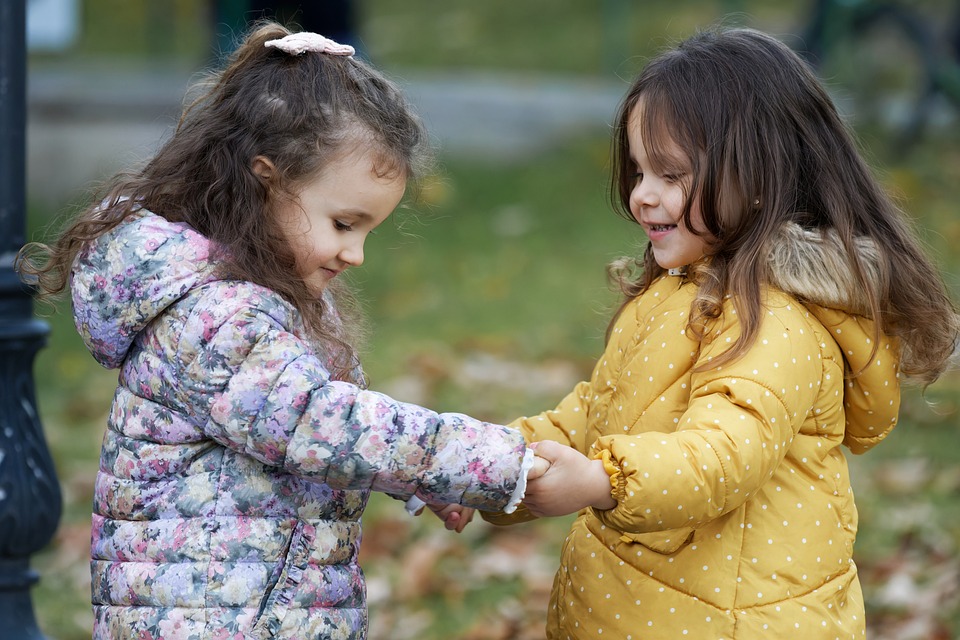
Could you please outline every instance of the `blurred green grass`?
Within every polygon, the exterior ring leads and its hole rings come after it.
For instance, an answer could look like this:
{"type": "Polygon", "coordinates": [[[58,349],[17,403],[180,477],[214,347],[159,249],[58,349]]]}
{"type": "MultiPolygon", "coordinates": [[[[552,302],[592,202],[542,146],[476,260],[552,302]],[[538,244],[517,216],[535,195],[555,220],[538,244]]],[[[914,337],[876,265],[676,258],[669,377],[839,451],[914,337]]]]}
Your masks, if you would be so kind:
{"type": "MultiPolygon", "coordinates": [[[[512,162],[455,156],[441,156],[441,171],[426,181],[419,199],[396,213],[368,242],[366,264],[354,275],[374,327],[364,360],[374,388],[441,410],[461,411],[498,422],[550,408],[588,371],[603,345],[603,334],[615,297],[605,284],[604,267],[612,258],[635,251],[643,240],[637,229],[611,212],[607,200],[607,140],[602,134],[573,133],[539,155],[512,162]]],[[[561,10],[543,0],[519,3],[500,0],[439,8],[423,0],[400,3],[376,0],[361,3],[360,34],[372,59],[392,71],[470,69],[523,73],[630,76],[635,60],[668,41],[716,21],[728,8],[743,8],[751,23],[781,34],[802,21],[804,2],[647,2],[626,14],[603,13],[596,3],[570,2],[561,10]]],[[[375,498],[365,519],[364,566],[370,580],[371,638],[541,638],[547,592],[568,519],[499,530],[475,521],[462,536],[453,536],[425,517],[411,521],[390,499],[375,498]]],[[[960,632],[956,596],[940,586],[955,568],[960,534],[960,450],[956,447],[960,378],[953,373],[921,395],[916,389],[907,392],[900,427],[873,454],[851,460],[862,517],[857,549],[875,638],[906,620],[921,619],[951,637],[960,632]],[[907,578],[917,597],[940,607],[933,614],[889,590],[907,578]]],[[[32,561],[43,577],[33,593],[41,628],[51,637],[69,640],[89,637],[89,514],[101,433],[117,376],[95,365],[77,338],[65,304],[49,318],[53,333],[36,361],[39,409],[64,492],[65,512],[55,541],[32,561]]],[[[901,198],[945,273],[954,296],[960,295],[960,215],[960,137],[955,127],[935,132],[908,153],[886,158],[881,179],[901,198]]],[[[161,18],[143,1],[102,0],[83,4],[86,29],[76,56],[173,57],[201,66],[210,54],[204,2],[177,0],[161,18]]],[[[30,226],[36,239],[56,212],[30,209],[30,226]]],[[[868,148],[883,149],[883,132],[861,130],[868,148]]],[[[62,62],[47,55],[45,65],[62,62]]]]}

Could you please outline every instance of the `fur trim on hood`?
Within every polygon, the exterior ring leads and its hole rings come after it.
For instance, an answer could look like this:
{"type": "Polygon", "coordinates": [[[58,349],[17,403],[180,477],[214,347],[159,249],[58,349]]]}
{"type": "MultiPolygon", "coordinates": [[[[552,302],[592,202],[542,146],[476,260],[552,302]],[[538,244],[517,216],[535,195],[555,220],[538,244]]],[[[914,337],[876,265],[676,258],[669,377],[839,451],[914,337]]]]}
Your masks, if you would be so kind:
{"type": "MultiPolygon", "coordinates": [[[[839,236],[834,229],[808,230],[795,223],[784,224],[771,243],[768,253],[768,262],[772,285],[796,297],[802,302],[839,310],[858,316],[872,317],[867,291],[856,281],[852,265],[839,236]]],[[[881,262],[881,257],[874,242],[869,238],[857,237],[854,242],[867,278],[877,286],[886,278],[881,262]]]]}

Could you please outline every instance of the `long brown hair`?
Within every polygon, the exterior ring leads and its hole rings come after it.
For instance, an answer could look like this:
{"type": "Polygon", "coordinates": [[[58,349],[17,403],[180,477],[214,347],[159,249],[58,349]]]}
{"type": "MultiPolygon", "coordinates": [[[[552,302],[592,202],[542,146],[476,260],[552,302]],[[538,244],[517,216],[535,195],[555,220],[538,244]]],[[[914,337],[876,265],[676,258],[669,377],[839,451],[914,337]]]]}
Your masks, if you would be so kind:
{"type": "MultiPolygon", "coordinates": [[[[741,324],[741,336],[723,356],[723,362],[738,358],[752,345],[760,325],[762,287],[771,281],[766,256],[772,238],[785,223],[793,222],[807,229],[833,230],[842,242],[855,280],[865,291],[876,332],[897,336],[903,348],[901,371],[929,384],[944,371],[957,343],[960,324],[939,272],[924,253],[904,215],[884,191],[861,156],[854,139],[819,80],[798,55],[776,39],[757,31],[740,28],[700,32],[650,61],[631,86],[618,111],[612,147],[613,166],[611,194],[615,210],[631,221],[629,198],[635,182],[626,128],[642,98],[641,134],[654,167],[670,162],[664,150],[671,140],[683,150],[692,164],[692,179],[681,222],[691,229],[691,203],[697,198],[709,243],[708,258],[697,270],[698,292],[691,309],[690,327],[702,335],[703,327],[721,314],[724,297],[730,295],[741,324]],[[870,278],[855,242],[869,237],[880,253],[879,278],[870,278]]],[[[629,299],[643,292],[663,273],[648,245],[643,257],[611,265],[611,274],[629,299]]]]}
{"type": "Polygon", "coordinates": [[[312,53],[294,56],[264,45],[266,41],[284,37],[291,32],[274,22],[261,22],[253,28],[228,61],[227,68],[195,86],[196,97],[186,105],[173,135],[141,170],[117,174],[97,195],[91,204],[50,245],[32,244],[21,253],[20,272],[37,281],[40,296],[61,294],[68,285],[70,269],[82,246],[113,228],[138,209],[144,208],[174,222],[185,222],[215,243],[220,277],[252,281],[278,292],[298,309],[310,334],[331,351],[334,377],[356,379],[357,361],[354,345],[357,307],[343,284],[330,284],[339,312],[349,314],[342,323],[325,300],[318,300],[296,274],[294,255],[275,226],[272,210],[279,202],[290,199],[303,181],[316,175],[331,160],[356,145],[369,145],[378,155],[377,174],[416,178],[429,158],[425,132],[398,88],[379,72],[356,58],[312,53]],[[263,180],[252,171],[255,157],[267,157],[276,168],[275,179],[263,180]]]}

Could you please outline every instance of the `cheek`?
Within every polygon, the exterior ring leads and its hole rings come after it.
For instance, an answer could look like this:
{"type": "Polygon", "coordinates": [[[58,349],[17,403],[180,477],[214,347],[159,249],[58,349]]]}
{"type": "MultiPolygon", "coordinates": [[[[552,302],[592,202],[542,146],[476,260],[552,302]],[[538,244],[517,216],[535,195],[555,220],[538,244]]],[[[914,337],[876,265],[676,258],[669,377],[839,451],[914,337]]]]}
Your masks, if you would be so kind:
{"type": "Polygon", "coordinates": [[[299,263],[303,256],[309,249],[310,245],[308,234],[302,229],[297,226],[289,226],[284,229],[286,239],[291,249],[297,258],[299,263]]]}
{"type": "Polygon", "coordinates": [[[298,271],[301,275],[308,274],[316,269],[316,264],[325,258],[324,253],[326,248],[322,241],[318,239],[316,231],[302,226],[289,228],[287,237],[298,271]]]}
{"type": "Polygon", "coordinates": [[[641,191],[641,187],[639,182],[634,181],[634,186],[630,189],[627,203],[632,217],[639,223],[641,219],[643,210],[643,196],[641,191]]]}
{"type": "Polygon", "coordinates": [[[690,223],[694,229],[700,232],[704,232],[707,228],[704,223],[702,211],[700,207],[700,203],[699,198],[695,198],[691,205],[690,218],[690,223]]]}
{"type": "Polygon", "coordinates": [[[278,210],[276,214],[276,228],[283,236],[292,247],[303,241],[301,239],[308,230],[309,226],[304,213],[299,207],[291,203],[287,203],[278,210]]]}
{"type": "Polygon", "coordinates": [[[628,202],[629,206],[629,210],[632,217],[636,222],[641,223],[641,215],[642,211],[640,206],[636,199],[632,195],[628,202]]]}
{"type": "MultiPolygon", "coordinates": [[[[681,210],[688,201],[688,196],[686,188],[678,184],[673,187],[670,191],[670,196],[669,197],[673,206],[681,210]]],[[[697,209],[698,209],[696,201],[693,201],[692,212],[697,215],[697,209]]]]}

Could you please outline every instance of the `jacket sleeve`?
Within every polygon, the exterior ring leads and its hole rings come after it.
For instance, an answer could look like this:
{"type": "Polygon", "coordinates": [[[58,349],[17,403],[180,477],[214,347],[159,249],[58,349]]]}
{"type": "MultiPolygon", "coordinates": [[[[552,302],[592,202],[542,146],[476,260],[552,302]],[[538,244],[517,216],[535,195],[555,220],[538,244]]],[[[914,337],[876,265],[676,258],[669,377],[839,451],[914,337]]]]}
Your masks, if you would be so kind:
{"type": "MultiPolygon", "coordinates": [[[[551,440],[576,448],[584,453],[586,418],[589,408],[589,386],[587,382],[580,382],[560,403],[555,409],[530,417],[519,418],[509,425],[521,431],[528,442],[551,440]]],[[[516,510],[510,514],[487,512],[480,513],[486,521],[496,525],[510,525],[530,521],[536,519],[521,503],[516,510]]]]}
{"type": "Polygon", "coordinates": [[[589,386],[587,382],[580,382],[559,404],[555,409],[534,416],[520,418],[510,423],[510,427],[521,430],[528,442],[552,440],[577,449],[584,453],[586,417],[589,410],[589,386]]]}
{"type": "MultiPolygon", "coordinates": [[[[795,315],[764,315],[755,345],[739,360],[692,374],[689,406],[680,418],[678,430],[670,433],[647,432],[637,435],[602,436],[593,446],[593,456],[603,459],[611,477],[617,506],[608,511],[595,511],[603,523],[629,533],[642,533],[698,526],[737,508],[758,491],[772,476],[815,402],[823,374],[818,339],[795,315]]],[[[727,311],[728,322],[703,342],[697,365],[706,366],[736,339],[740,330],[727,311]]]]}
{"type": "Polygon", "coordinates": [[[289,310],[261,299],[257,307],[239,303],[198,304],[183,333],[203,337],[193,343],[181,345],[179,352],[184,379],[181,384],[208,438],[271,466],[342,489],[373,489],[406,499],[416,492],[427,502],[460,503],[480,509],[499,509],[505,506],[518,481],[526,445],[520,432],[453,413],[439,414],[344,382],[332,381],[323,365],[308,345],[286,329],[289,310]]]}

